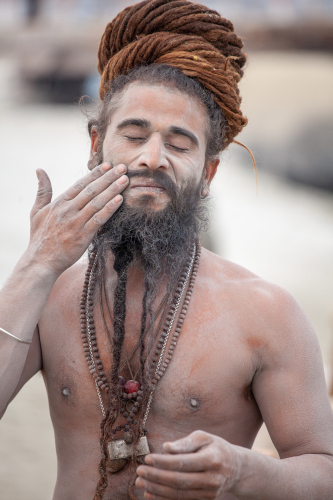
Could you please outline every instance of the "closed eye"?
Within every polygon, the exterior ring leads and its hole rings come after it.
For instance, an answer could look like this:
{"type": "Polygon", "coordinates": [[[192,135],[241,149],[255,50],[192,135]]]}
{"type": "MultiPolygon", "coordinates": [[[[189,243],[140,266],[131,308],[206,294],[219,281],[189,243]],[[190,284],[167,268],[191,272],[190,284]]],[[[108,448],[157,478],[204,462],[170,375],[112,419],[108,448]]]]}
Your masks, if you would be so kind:
{"type": "Polygon", "coordinates": [[[134,142],[138,142],[143,141],[147,138],[143,137],[138,137],[128,136],[124,136],[129,140],[134,142]]]}
{"type": "Polygon", "coordinates": [[[166,144],[173,149],[178,152],[188,152],[188,149],[186,148],[180,148],[171,144],[166,144]]]}

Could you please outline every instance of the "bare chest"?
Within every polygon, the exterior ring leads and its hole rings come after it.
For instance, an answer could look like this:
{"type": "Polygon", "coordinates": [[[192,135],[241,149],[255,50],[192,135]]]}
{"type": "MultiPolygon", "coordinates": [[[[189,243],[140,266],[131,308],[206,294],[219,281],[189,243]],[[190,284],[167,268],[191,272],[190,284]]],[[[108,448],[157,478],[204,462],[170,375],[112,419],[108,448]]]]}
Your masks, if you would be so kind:
{"type": "MultiPolygon", "coordinates": [[[[221,435],[226,438],[236,440],[238,427],[249,428],[249,436],[260,424],[260,414],[251,391],[251,383],[256,369],[254,359],[246,344],[241,341],[242,334],[237,324],[216,314],[198,309],[194,306],[189,310],[171,360],[163,376],[157,384],[147,422],[148,427],[156,430],[156,440],[160,434],[162,440],[168,432],[175,435],[189,432],[199,428],[221,435]]],[[[58,316],[51,325],[42,322],[40,326],[44,361],[44,370],[51,407],[56,425],[61,422],[63,428],[70,427],[70,422],[80,414],[80,426],[85,422],[89,428],[97,427],[102,415],[100,404],[94,380],[89,371],[85,358],[81,339],[79,317],[74,311],[58,316]]],[[[97,337],[101,360],[106,374],[110,372],[112,355],[110,343],[100,323],[96,327],[101,333],[97,337]]],[[[124,350],[129,353],[133,344],[133,335],[130,335],[128,345],[124,342],[124,350]]],[[[135,357],[130,360],[133,372],[137,372],[135,357]]],[[[135,321],[128,323],[135,331],[135,321]]],[[[106,397],[101,390],[104,403],[106,397]]]]}
{"type": "MultiPolygon", "coordinates": [[[[149,447],[152,452],[161,452],[164,441],[179,439],[198,429],[220,436],[235,444],[250,447],[261,424],[261,416],[251,391],[251,383],[256,369],[254,356],[243,340],[244,333],[232,315],[218,309],[201,307],[201,300],[191,303],[170,363],[156,387],[147,421],[149,447]]],[[[40,328],[45,378],[49,399],[51,415],[55,431],[58,458],[59,484],[67,484],[66,478],[70,476],[70,482],[77,488],[82,486],[81,471],[85,470],[85,482],[81,497],[89,499],[98,479],[100,424],[102,420],[102,412],[95,382],[89,371],[81,338],[78,294],[64,309],[50,308],[40,321],[40,328]]],[[[109,374],[112,364],[111,346],[103,325],[96,314],[97,344],[105,373],[109,374]]],[[[134,475],[126,469],[112,477],[112,491],[116,491],[119,498],[128,499],[128,478],[134,475]]],[[[128,331],[123,350],[130,354],[137,337],[140,317],[129,313],[128,331]]],[[[138,360],[134,356],[130,361],[133,372],[137,371],[138,360]]],[[[103,403],[107,404],[105,392],[101,391],[103,403]]],[[[62,491],[55,494],[62,498],[62,491]]]]}

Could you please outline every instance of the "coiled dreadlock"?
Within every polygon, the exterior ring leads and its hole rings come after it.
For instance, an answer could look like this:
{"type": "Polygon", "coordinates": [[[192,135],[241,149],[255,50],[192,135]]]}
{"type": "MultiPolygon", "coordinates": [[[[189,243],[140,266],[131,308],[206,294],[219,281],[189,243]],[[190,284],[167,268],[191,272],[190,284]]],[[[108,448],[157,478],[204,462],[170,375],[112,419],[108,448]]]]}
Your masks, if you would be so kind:
{"type": "Polygon", "coordinates": [[[240,107],[241,100],[237,84],[242,76],[246,57],[242,50],[243,42],[234,32],[233,24],[220,16],[217,12],[206,7],[183,0],[146,0],[123,10],[107,26],[100,42],[98,53],[98,69],[101,75],[100,96],[103,101],[112,83],[119,75],[125,75],[138,66],[154,64],[166,64],[178,69],[188,76],[197,79],[213,96],[215,101],[221,109],[228,123],[224,147],[228,146],[247,123],[247,119],[242,114],[240,107]]]}

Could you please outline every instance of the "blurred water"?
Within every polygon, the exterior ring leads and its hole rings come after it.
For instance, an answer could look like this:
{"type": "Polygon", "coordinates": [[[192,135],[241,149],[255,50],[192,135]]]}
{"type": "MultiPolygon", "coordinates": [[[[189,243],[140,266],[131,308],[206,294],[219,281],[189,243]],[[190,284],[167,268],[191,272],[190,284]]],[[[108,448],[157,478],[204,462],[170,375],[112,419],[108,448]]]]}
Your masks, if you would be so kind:
{"type": "MultiPolygon", "coordinates": [[[[263,172],[259,172],[259,190],[257,195],[251,160],[242,161],[234,148],[223,155],[223,161],[213,185],[211,240],[216,252],[250,269],[261,276],[286,288],[294,295],[309,316],[317,331],[325,363],[329,368],[332,337],[333,280],[333,195],[329,193],[287,182],[263,172]]],[[[55,197],[85,172],[89,149],[88,136],[85,129],[85,117],[75,105],[66,107],[32,104],[20,101],[25,90],[17,86],[17,70],[10,61],[0,61],[0,215],[0,282],[4,281],[27,244],[29,233],[29,213],[37,187],[35,168],[43,168],[49,173],[54,189],[55,197]]],[[[55,455],[51,425],[48,415],[47,402],[41,378],[35,377],[21,392],[9,408],[0,426],[0,500],[43,500],[51,498],[56,472],[55,455]]],[[[276,78],[270,79],[267,55],[256,54],[253,58],[248,70],[245,104],[255,126],[248,134],[261,133],[260,127],[270,101],[275,108],[279,97],[279,83],[276,78]],[[266,79],[265,95],[261,86],[262,78],[266,79]]],[[[299,112],[304,113],[304,104],[313,93],[306,91],[305,80],[299,105],[293,112],[299,117],[299,112]]],[[[297,68],[297,55],[292,61],[285,55],[279,59],[279,71],[283,73],[283,60],[290,75],[292,64],[297,68]]],[[[298,91],[298,82],[294,88],[291,78],[284,91],[290,102],[298,91]]],[[[327,96],[323,90],[322,95],[316,98],[316,111],[320,110],[320,97],[323,102],[322,106],[327,108],[327,96]]],[[[283,134],[274,122],[274,140],[283,140],[283,134]]],[[[291,114],[287,124],[290,128],[294,118],[291,114]]],[[[320,66],[323,76],[327,66],[320,66]]],[[[279,116],[287,112],[283,108],[279,116]]],[[[268,132],[264,140],[270,140],[268,132]]]]}

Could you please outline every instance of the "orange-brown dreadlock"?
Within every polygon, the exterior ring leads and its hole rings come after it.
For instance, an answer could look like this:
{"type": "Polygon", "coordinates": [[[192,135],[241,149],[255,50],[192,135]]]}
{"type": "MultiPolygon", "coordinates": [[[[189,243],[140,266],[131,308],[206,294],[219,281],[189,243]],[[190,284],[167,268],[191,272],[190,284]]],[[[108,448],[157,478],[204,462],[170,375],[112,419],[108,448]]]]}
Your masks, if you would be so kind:
{"type": "Polygon", "coordinates": [[[180,70],[187,76],[196,78],[213,96],[215,101],[222,110],[228,124],[225,139],[225,147],[229,145],[247,123],[247,119],[243,116],[240,107],[241,100],[237,85],[243,74],[242,69],[247,58],[242,52],[243,42],[235,33],[231,22],[223,18],[215,11],[204,6],[181,0],[146,0],[125,9],[107,26],[101,40],[98,52],[98,69],[101,75],[100,96],[103,101],[112,81],[121,74],[126,74],[137,66],[153,64],[167,64],[180,70]]]}
{"type": "MultiPolygon", "coordinates": [[[[239,95],[238,84],[243,74],[243,67],[247,58],[242,51],[243,43],[235,33],[231,22],[221,17],[217,12],[206,7],[183,0],[146,0],[125,9],[107,26],[101,40],[98,52],[98,69],[101,75],[100,96],[104,103],[108,102],[107,95],[117,77],[130,73],[133,69],[153,64],[168,65],[197,80],[213,97],[228,124],[223,121],[223,147],[227,147],[247,123],[247,119],[242,114],[240,107],[241,99],[239,95]]],[[[112,386],[114,392],[110,391],[107,414],[101,426],[101,442],[102,458],[100,464],[100,479],[97,486],[94,499],[102,500],[108,484],[106,468],[107,458],[107,444],[111,437],[112,428],[117,416],[115,409],[117,405],[117,374],[124,335],[124,323],[120,329],[116,327],[114,340],[119,341],[114,357],[114,364],[112,374],[112,386]]],[[[126,274],[124,274],[116,294],[121,304],[125,304],[126,274]]],[[[146,320],[144,303],[140,338],[142,346],[146,320]]],[[[104,119],[90,123],[98,126],[99,134],[108,121],[104,119]]],[[[143,374],[143,347],[140,354],[143,374]]],[[[218,146],[222,145],[222,141],[216,140],[218,146]]],[[[130,489],[129,494],[131,498],[135,498],[130,489]]],[[[103,133],[99,136],[103,139],[103,133]]]]}

